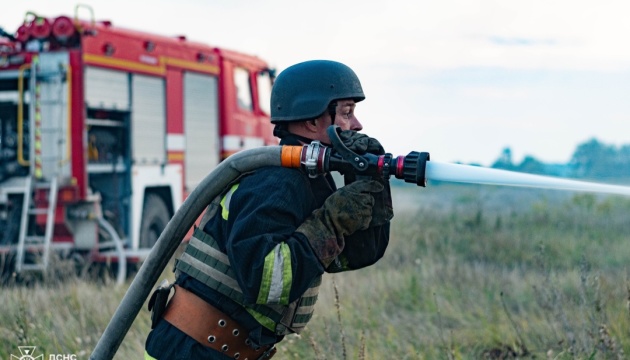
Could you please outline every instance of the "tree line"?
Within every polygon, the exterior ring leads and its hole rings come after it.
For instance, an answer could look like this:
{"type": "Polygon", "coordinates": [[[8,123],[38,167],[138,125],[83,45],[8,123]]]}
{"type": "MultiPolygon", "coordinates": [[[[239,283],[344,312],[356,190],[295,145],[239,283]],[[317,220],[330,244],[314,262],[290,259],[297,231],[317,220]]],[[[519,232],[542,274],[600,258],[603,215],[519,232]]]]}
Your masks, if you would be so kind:
{"type": "Polygon", "coordinates": [[[552,164],[543,162],[530,155],[525,156],[520,163],[514,163],[510,147],[504,148],[498,158],[491,166],[493,168],[537,174],[577,178],[608,180],[630,180],[630,144],[618,146],[606,144],[594,138],[578,145],[568,163],[552,164]]]}

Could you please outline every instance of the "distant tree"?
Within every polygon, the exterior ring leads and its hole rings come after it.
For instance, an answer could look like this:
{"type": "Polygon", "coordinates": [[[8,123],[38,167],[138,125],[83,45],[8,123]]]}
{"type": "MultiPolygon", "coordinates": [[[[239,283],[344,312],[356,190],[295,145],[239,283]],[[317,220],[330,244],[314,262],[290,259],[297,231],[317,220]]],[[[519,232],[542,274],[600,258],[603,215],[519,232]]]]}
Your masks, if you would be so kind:
{"type": "Polygon", "coordinates": [[[566,164],[548,164],[542,162],[530,155],[527,155],[520,164],[514,164],[510,147],[505,147],[498,158],[490,167],[495,168],[537,174],[542,174],[555,176],[599,179],[630,180],[630,143],[619,147],[605,144],[594,138],[585,142],[578,145],[575,150],[570,161],[566,164]]]}
{"type": "Polygon", "coordinates": [[[527,155],[523,160],[518,166],[516,170],[522,172],[536,174],[546,174],[547,166],[542,162],[530,155],[527,155]]]}
{"type": "Polygon", "coordinates": [[[502,151],[499,157],[491,166],[493,168],[509,170],[514,170],[515,167],[512,160],[512,152],[510,147],[505,147],[502,151]]]}
{"type": "Polygon", "coordinates": [[[547,165],[530,155],[525,156],[525,157],[520,164],[516,165],[513,161],[511,147],[505,147],[502,151],[499,157],[491,166],[493,168],[514,171],[531,173],[538,174],[545,174],[547,169],[547,165]]]}
{"type": "Polygon", "coordinates": [[[617,169],[619,177],[630,178],[630,145],[626,144],[626,145],[621,146],[617,152],[617,155],[615,161],[615,168],[617,169]]]}
{"type": "Polygon", "coordinates": [[[569,164],[571,168],[573,177],[581,177],[603,179],[626,179],[630,178],[630,145],[624,145],[618,148],[613,145],[607,145],[602,143],[595,139],[592,139],[579,145],[573,155],[569,164]]]}

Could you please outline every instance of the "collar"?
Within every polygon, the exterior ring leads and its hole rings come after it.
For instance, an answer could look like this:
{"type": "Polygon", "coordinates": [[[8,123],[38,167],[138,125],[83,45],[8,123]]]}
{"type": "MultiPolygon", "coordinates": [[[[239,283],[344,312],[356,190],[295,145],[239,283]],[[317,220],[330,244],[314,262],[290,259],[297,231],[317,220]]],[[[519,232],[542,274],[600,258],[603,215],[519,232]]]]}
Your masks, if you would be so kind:
{"type": "MultiPolygon", "coordinates": [[[[291,133],[287,133],[286,135],[281,138],[279,145],[300,145],[309,144],[315,140],[312,139],[291,133]]],[[[323,142],[321,144],[327,147],[331,147],[331,145],[323,142]]]]}

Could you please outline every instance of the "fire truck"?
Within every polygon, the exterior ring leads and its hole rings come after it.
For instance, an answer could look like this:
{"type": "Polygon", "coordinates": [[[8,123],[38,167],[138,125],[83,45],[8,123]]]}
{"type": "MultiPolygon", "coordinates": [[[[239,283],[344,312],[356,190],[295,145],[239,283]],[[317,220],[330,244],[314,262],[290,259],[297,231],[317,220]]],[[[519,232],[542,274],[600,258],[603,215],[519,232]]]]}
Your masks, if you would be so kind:
{"type": "Polygon", "coordinates": [[[92,9],[88,7],[89,19],[79,19],[77,6],[74,16],[45,17],[29,12],[14,35],[0,29],[0,259],[4,273],[46,272],[53,255],[83,259],[90,263],[141,261],[148,253],[171,217],[192,189],[224,158],[243,149],[276,144],[269,119],[269,98],[274,72],[266,62],[255,56],[192,41],[183,36],[170,37],[117,27],[110,21],[95,21],[92,9]]]}

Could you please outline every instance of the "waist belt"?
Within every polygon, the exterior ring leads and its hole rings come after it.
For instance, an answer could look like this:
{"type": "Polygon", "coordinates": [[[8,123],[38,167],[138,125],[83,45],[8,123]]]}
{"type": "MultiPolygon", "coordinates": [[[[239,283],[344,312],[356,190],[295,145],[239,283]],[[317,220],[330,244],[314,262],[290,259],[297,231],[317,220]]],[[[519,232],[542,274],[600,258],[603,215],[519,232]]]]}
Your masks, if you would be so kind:
{"type": "Polygon", "coordinates": [[[276,350],[274,346],[264,347],[255,347],[248,338],[248,333],[234,320],[213,306],[189,291],[175,284],[175,293],[171,299],[165,312],[163,318],[181,331],[201,344],[233,358],[243,360],[265,359],[270,358],[275,354],[276,350]]]}

